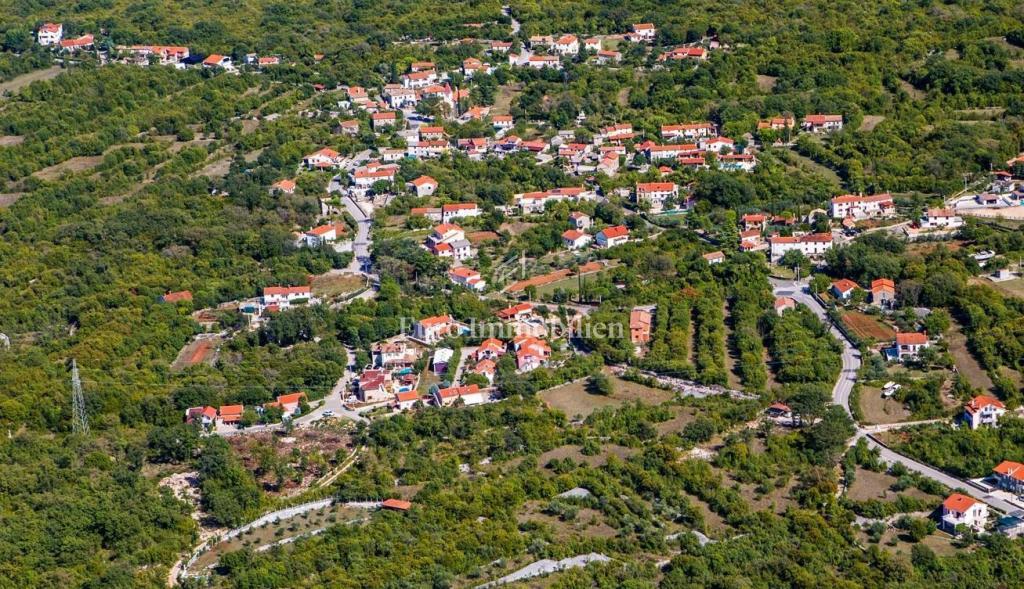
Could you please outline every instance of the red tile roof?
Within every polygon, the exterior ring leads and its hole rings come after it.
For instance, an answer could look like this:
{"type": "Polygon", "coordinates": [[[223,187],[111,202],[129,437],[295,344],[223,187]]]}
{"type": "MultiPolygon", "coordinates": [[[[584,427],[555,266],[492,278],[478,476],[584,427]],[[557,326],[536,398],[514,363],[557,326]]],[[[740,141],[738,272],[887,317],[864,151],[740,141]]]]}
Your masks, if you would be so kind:
{"type": "Polygon", "coordinates": [[[980,411],[989,406],[992,406],[998,409],[1004,409],[1005,405],[998,399],[994,397],[985,395],[974,396],[966,405],[965,410],[972,414],[980,411]]]}
{"type": "Polygon", "coordinates": [[[919,332],[901,332],[896,334],[896,345],[925,345],[928,341],[927,334],[919,332]]]}
{"type": "Polygon", "coordinates": [[[992,470],[999,475],[1007,476],[1016,480],[1024,482],[1024,464],[1011,461],[1003,461],[992,470]]]}
{"type": "Polygon", "coordinates": [[[944,509],[961,513],[964,513],[979,502],[972,498],[962,494],[954,493],[947,498],[943,503],[944,509]]]}
{"type": "Polygon", "coordinates": [[[609,227],[600,232],[608,239],[627,236],[629,232],[628,228],[622,225],[615,226],[609,227]]]}

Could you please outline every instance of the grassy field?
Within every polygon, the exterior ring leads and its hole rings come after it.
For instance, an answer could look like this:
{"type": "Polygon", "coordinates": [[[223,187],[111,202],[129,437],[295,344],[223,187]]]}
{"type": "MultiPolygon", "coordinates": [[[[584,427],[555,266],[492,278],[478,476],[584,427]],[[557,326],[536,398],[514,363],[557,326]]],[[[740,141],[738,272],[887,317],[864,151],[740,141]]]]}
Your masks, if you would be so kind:
{"type": "Polygon", "coordinates": [[[841,185],[841,179],[837,173],[832,169],[818,163],[813,160],[794,151],[789,151],[789,162],[793,167],[807,171],[822,176],[830,182],[837,185],[841,185]]]}
{"type": "Polygon", "coordinates": [[[510,114],[510,110],[511,104],[516,97],[523,92],[523,84],[515,84],[513,85],[507,85],[499,87],[498,95],[495,98],[495,102],[491,109],[491,115],[506,115],[510,114]]]}
{"type": "MultiPolygon", "coordinates": [[[[889,489],[898,481],[895,477],[883,472],[875,472],[857,467],[854,477],[854,482],[847,491],[847,496],[851,499],[859,501],[874,499],[886,502],[896,501],[897,493],[889,489]]],[[[909,487],[899,493],[907,496],[919,499],[941,501],[941,497],[933,496],[913,487],[909,487]]]]}
{"type": "Polygon", "coordinates": [[[901,402],[894,399],[882,399],[881,390],[873,387],[862,387],[860,394],[860,407],[866,423],[873,424],[885,424],[906,421],[910,418],[910,413],[901,402]]]}
{"type": "Polygon", "coordinates": [[[359,275],[340,273],[332,273],[315,277],[312,283],[312,291],[315,296],[325,299],[334,299],[344,295],[352,293],[362,288],[366,285],[365,279],[359,275]]]}
{"type": "Polygon", "coordinates": [[[578,416],[585,418],[597,409],[604,407],[617,407],[627,402],[638,400],[644,403],[655,405],[671,400],[675,395],[671,392],[631,382],[609,375],[613,389],[613,394],[609,396],[594,395],[588,392],[586,380],[566,384],[540,393],[541,399],[551,408],[561,411],[571,418],[578,416]]]}
{"type": "Polygon", "coordinates": [[[980,388],[985,391],[991,390],[993,383],[991,379],[967,348],[967,339],[960,325],[954,320],[946,337],[950,353],[958,370],[972,386],[980,388]]]}

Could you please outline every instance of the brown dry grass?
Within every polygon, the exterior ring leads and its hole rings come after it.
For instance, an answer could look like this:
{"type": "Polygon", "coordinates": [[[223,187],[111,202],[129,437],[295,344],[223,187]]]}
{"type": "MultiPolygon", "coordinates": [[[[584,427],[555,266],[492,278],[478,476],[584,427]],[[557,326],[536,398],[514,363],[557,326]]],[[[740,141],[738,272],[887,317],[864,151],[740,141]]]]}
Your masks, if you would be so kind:
{"type": "Polygon", "coordinates": [[[876,126],[886,119],[886,117],[881,115],[864,115],[860,126],[857,130],[868,132],[873,131],[876,126]]]}
{"type": "Polygon", "coordinates": [[[614,393],[610,396],[595,395],[586,391],[587,380],[570,383],[540,393],[540,398],[550,408],[561,411],[571,418],[578,416],[585,418],[599,408],[608,407],[617,407],[627,402],[640,401],[646,404],[656,405],[671,400],[674,396],[673,392],[653,388],[620,379],[609,374],[614,393]]]}
{"type": "Polygon", "coordinates": [[[338,273],[318,276],[314,279],[311,286],[313,294],[320,298],[331,299],[354,292],[365,286],[366,280],[359,275],[351,274],[338,273]]]}
{"type": "Polygon", "coordinates": [[[24,141],[25,137],[23,136],[0,136],[0,147],[9,147],[19,145],[24,141]]]}
{"type": "Polygon", "coordinates": [[[43,81],[51,79],[63,72],[62,68],[58,66],[54,66],[46,69],[33,71],[16,77],[6,82],[0,83],[0,96],[8,92],[14,94],[22,88],[36,81],[43,81]]]}
{"type": "MultiPolygon", "coordinates": [[[[896,501],[897,493],[889,489],[898,480],[889,474],[857,468],[855,472],[853,484],[847,489],[847,495],[851,500],[861,501],[875,499],[886,502],[896,501]]],[[[941,499],[923,492],[918,489],[911,487],[900,492],[900,494],[919,499],[941,499]]]]}
{"type": "Polygon", "coordinates": [[[906,421],[910,418],[910,413],[902,403],[894,399],[882,399],[880,389],[872,387],[863,387],[860,392],[860,407],[866,423],[875,424],[885,424],[906,421]]]}

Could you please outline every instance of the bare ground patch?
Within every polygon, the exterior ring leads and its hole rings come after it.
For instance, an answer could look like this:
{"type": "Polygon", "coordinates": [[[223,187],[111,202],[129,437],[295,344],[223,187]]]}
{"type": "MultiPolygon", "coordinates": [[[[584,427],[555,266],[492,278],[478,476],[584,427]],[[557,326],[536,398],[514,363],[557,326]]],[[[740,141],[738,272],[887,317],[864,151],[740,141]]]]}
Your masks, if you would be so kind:
{"type": "Polygon", "coordinates": [[[8,92],[15,93],[24,87],[36,81],[43,81],[52,79],[64,71],[60,66],[54,66],[49,68],[30,72],[16,77],[6,82],[0,83],[0,96],[8,92]]]}
{"type": "Polygon", "coordinates": [[[0,136],[0,147],[10,147],[15,146],[20,144],[24,141],[25,137],[24,136],[8,135],[6,136],[0,136]]]}
{"type": "Polygon", "coordinates": [[[7,207],[13,204],[23,196],[26,194],[22,192],[17,193],[0,193],[0,207],[7,207]]]}
{"type": "Polygon", "coordinates": [[[881,115],[864,115],[860,126],[857,130],[868,132],[873,131],[876,126],[886,119],[886,117],[881,115]]]}
{"type": "Polygon", "coordinates": [[[775,87],[778,78],[774,76],[762,75],[756,75],[756,83],[759,90],[763,92],[771,92],[775,87]]]}
{"type": "Polygon", "coordinates": [[[43,180],[54,180],[66,173],[75,173],[90,170],[103,162],[103,156],[76,156],[58,164],[36,171],[32,175],[43,180]]]}

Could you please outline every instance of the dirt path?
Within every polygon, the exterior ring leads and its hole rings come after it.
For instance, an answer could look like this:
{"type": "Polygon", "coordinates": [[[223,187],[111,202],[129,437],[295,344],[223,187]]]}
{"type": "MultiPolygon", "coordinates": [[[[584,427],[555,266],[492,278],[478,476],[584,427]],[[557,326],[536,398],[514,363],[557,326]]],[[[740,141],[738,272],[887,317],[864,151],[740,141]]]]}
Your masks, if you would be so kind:
{"type": "Polygon", "coordinates": [[[14,78],[6,82],[0,83],[0,97],[9,92],[13,94],[31,83],[38,81],[43,81],[52,79],[64,71],[62,67],[56,66],[45,69],[32,71],[14,78]]]}

